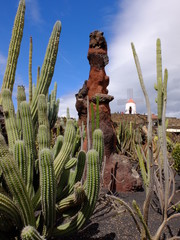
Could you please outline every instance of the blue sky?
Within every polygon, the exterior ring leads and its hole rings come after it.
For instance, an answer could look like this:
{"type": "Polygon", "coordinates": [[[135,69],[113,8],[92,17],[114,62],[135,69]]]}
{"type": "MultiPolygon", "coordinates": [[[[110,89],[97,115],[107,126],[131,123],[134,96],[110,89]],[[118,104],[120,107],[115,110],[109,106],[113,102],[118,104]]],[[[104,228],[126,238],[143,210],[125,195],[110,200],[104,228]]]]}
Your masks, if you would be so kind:
{"type": "MultiPolygon", "coordinates": [[[[180,59],[179,55],[180,51],[180,20],[179,16],[180,0],[151,0],[147,1],[139,0],[95,0],[88,1],[58,0],[47,1],[33,0],[26,0],[26,9],[24,31],[20,54],[17,67],[15,85],[13,95],[16,96],[16,91],[17,85],[25,85],[28,94],[28,73],[29,39],[31,35],[33,39],[33,57],[32,64],[33,82],[36,82],[37,71],[37,67],[42,65],[47,45],[54,23],[59,19],[62,24],[62,29],[60,39],[58,55],[53,79],[50,90],[53,86],[54,81],[58,81],[58,91],[57,95],[60,99],[60,105],[59,116],[66,115],[66,107],[69,107],[71,116],[77,117],[77,113],[75,109],[75,95],[82,86],[85,80],[88,79],[90,67],[87,59],[87,55],[89,42],[89,35],[92,31],[97,30],[103,31],[108,45],[109,64],[106,67],[106,74],[110,77],[109,94],[114,96],[115,98],[111,105],[111,112],[124,111],[125,106],[123,100],[128,98],[127,93],[127,89],[133,89],[133,97],[136,102],[137,99],[137,113],[146,113],[145,103],[139,83],[130,44],[134,42],[142,68],[145,84],[148,90],[152,107],[152,112],[156,114],[156,108],[155,101],[156,93],[153,87],[156,80],[156,39],[160,37],[162,46],[163,66],[169,70],[168,97],[167,115],[170,116],[180,117],[180,78],[180,59]]],[[[1,34],[0,43],[0,84],[2,84],[3,74],[4,74],[13,24],[18,5],[18,0],[0,1],[0,30],[1,34]]]]}

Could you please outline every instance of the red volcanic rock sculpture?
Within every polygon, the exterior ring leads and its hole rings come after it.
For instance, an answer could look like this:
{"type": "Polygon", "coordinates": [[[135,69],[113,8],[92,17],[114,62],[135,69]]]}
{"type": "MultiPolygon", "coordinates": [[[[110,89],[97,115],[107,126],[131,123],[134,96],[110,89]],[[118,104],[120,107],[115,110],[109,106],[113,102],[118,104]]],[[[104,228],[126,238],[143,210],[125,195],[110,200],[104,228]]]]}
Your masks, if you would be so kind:
{"type": "MultiPolygon", "coordinates": [[[[104,134],[105,153],[106,159],[106,166],[111,165],[109,161],[111,153],[112,155],[116,150],[116,136],[115,132],[111,118],[111,114],[109,104],[115,97],[108,95],[107,87],[109,84],[109,78],[106,74],[105,67],[108,63],[107,48],[107,44],[102,32],[98,31],[95,31],[90,34],[90,38],[88,54],[87,58],[88,58],[90,66],[89,79],[85,81],[83,86],[76,95],[76,108],[78,112],[79,120],[79,125],[83,122],[86,126],[87,118],[87,95],[90,103],[93,103],[94,112],[96,113],[96,101],[97,95],[99,98],[99,113],[100,127],[104,134]]],[[[111,172],[105,168],[104,181],[106,185],[110,183],[111,177],[111,172]]],[[[90,120],[90,130],[91,128],[91,112],[89,108],[90,120]]]]}

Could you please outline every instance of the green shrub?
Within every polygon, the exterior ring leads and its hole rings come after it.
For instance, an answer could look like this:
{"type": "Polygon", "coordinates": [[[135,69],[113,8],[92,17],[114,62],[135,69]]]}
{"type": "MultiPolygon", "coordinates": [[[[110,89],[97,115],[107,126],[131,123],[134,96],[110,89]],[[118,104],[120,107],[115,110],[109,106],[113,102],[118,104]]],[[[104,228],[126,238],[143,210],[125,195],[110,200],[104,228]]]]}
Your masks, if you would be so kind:
{"type": "Polygon", "coordinates": [[[177,143],[174,148],[172,152],[172,156],[174,160],[174,166],[175,170],[179,173],[177,174],[180,174],[180,143],[177,143]]]}

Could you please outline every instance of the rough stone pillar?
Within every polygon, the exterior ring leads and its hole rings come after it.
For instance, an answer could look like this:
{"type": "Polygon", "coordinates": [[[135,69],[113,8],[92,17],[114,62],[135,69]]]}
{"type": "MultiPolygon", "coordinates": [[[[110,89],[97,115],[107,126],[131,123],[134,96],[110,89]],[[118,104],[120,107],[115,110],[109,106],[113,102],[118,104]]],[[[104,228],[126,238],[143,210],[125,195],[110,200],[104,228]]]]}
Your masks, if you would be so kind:
{"type": "MultiPolygon", "coordinates": [[[[98,31],[95,31],[90,34],[90,38],[88,54],[87,58],[88,58],[90,66],[89,79],[85,81],[83,86],[76,95],[76,108],[78,112],[79,120],[79,125],[83,122],[86,126],[87,118],[87,95],[89,99],[89,103],[93,103],[94,112],[96,113],[96,97],[99,96],[99,111],[100,127],[104,134],[104,139],[106,160],[106,164],[105,173],[104,177],[105,185],[108,185],[111,179],[110,166],[111,166],[110,159],[110,155],[116,151],[116,136],[115,132],[111,118],[111,113],[109,105],[109,102],[115,98],[108,94],[107,86],[109,85],[109,78],[106,74],[105,70],[105,66],[107,65],[109,60],[107,54],[107,44],[102,32],[98,31]]],[[[91,128],[91,112],[89,108],[90,120],[90,130],[91,128]]]]}

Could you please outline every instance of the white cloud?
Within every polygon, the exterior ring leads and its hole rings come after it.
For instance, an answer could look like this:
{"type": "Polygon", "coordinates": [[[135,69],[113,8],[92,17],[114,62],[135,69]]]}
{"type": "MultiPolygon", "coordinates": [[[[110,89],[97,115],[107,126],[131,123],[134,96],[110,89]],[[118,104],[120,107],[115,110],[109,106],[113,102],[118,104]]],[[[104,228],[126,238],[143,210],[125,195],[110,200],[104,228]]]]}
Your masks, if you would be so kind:
{"type": "Polygon", "coordinates": [[[78,115],[75,107],[76,100],[75,95],[75,93],[70,93],[70,94],[62,96],[60,99],[60,103],[58,115],[60,117],[66,117],[67,108],[69,108],[70,116],[71,117],[78,119],[78,115]]]}
{"type": "Polygon", "coordinates": [[[26,2],[28,3],[26,4],[30,6],[27,7],[27,11],[29,8],[29,12],[28,12],[30,16],[30,17],[33,21],[33,22],[37,24],[37,23],[41,23],[43,21],[40,11],[39,5],[37,0],[27,0],[26,2]]]}
{"type": "MultiPolygon", "coordinates": [[[[115,97],[114,101],[111,104],[111,112],[120,111],[124,111],[125,106],[116,104],[118,99],[127,98],[127,88],[133,88],[134,98],[143,98],[142,92],[140,86],[136,69],[130,44],[133,42],[135,46],[140,62],[146,87],[148,91],[152,106],[152,112],[156,112],[156,106],[154,102],[156,95],[154,88],[154,84],[156,81],[156,42],[157,38],[161,39],[162,52],[163,70],[166,66],[169,72],[168,87],[168,96],[167,115],[172,114],[173,116],[180,117],[178,106],[180,99],[180,95],[178,89],[180,89],[180,60],[179,56],[180,48],[180,20],[179,16],[180,2],[179,0],[166,1],[162,0],[148,0],[150,1],[136,0],[132,1],[129,0],[119,1],[119,13],[114,19],[112,26],[112,37],[108,45],[108,52],[110,61],[107,67],[107,74],[110,78],[109,93],[115,97]]],[[[137,112],[142,113],[147,112],[143,102],[142,103],[137,104],[137,112]]]]}

